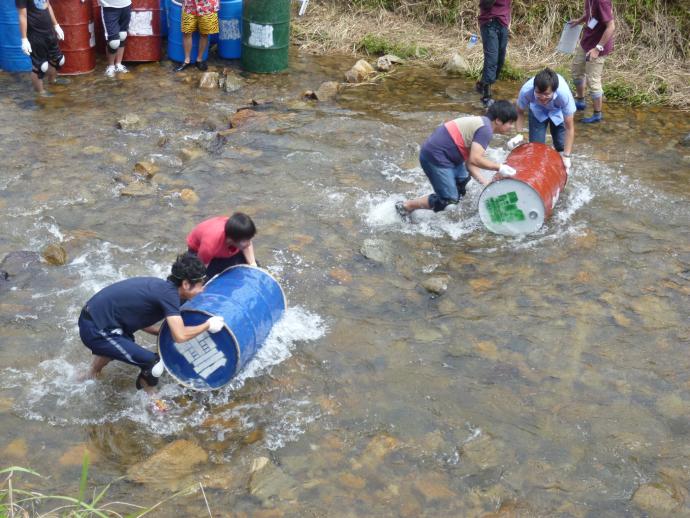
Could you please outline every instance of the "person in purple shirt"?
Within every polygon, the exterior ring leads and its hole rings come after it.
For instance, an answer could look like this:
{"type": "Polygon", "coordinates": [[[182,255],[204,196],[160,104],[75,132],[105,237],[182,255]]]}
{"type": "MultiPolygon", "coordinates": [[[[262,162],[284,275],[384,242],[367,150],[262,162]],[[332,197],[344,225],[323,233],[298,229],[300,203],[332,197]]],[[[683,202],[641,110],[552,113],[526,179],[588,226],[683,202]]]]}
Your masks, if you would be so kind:
{"type": "Polygon", "coordinates": [[[569,21],[570,26],[585,23],[583,34],[572,64],[572,73],[577,92],[576,106],[579,111],[586,109],[585,95],[585,78],[592,99],[593,109],[593,116],[581,119],[582,123],[596,123],[602,121],[602,100],[603,96],[602,75],[606,57],[613,49],[615,25],[611,0],[585,0],[585,8],[584,13],[580,18],[569,21]]]}
{"type": "Polygon", "coordinates": [[[510,132],[517,118],[517,112],[515,106],[507,100],[494,102],[487,111],[486,116],[474,116],[462,117],[446,122],[438,127],[422,146],[419,158],[422,168],[432,185],[434,193],[410,200],[396,202],[395,208],[399,215],[405,219],[412,211],[419,209],[432,209],[435,213],[444,210],[447,205],[458,203],[460,198],[465,195],[467,184],[472,177],[484,186],[490,182],[481,174],[480,169],[495,171],[508,176],[515,174],[515,170],[506,164],[501,164],[488,159],[484,155],[494,133],[504,134],[510,132]]]}
{"type": "Polygon", "coordinates": [[[491,86],[498,78],[505,61],[511,16],[511,0],[480,0],[480,13],[478,18],[484,54],[484,61],[481,79],[476,84],[476,89],[482,96],[482,101],[485,106],[489,106],[493,101],[491,95],[491,86]]]}
{"type": "Polygon", "coordinates": [[[536,142],[545,143],[547,126],[549,126],[555,150],[561,153],[565,167],[569,171],[571,164],[571,155],[574,141],[575,129],[573,116],[576,110],[575,101],[566,80],[561,76],[549,68],[545,68],[534,77],[526,82],[520,90],[517,103],[517,118],[516,129],[519,135],[508,143],[509,149],[518,143],[521,138],[520,133],[523,129],[526,109],[529,113],[529,142],[536,142]]]}

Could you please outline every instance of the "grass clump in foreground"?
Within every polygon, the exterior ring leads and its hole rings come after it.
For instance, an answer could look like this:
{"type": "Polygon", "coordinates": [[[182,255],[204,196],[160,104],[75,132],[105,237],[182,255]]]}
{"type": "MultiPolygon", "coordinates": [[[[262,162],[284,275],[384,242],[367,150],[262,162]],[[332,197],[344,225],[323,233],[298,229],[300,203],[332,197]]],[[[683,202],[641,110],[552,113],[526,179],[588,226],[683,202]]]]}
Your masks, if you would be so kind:
{"type": "Polygon", "coordinates": [[[107,484],[98,494],[94,488],[94,494],[90,498],[86,499],[88,467],[89,463],[87,452],[83,460],[78,493],[77,497],[47,494],[32,490],[23,489],[21,485],[17,486],[15,482],[15,477],[21,474],[44,478],[38,473],[28,468],[13,466],[0,470],[0,477],[4,476],[4,480],[0,481],[0,518],[23,518],[31,516],[61,516],[73,518],[84,518],[97,517],[101,518],[122,517],[132,518],[143,516],[158,508],[164,503],[177,497],[193,494],[201,489],[209,516],[211,513],[201,484],[196,484],[177,492],[149,507],[145,507],[126,502],[105,502],[104,498],[111,484],[107,484]],[[55,505],[52,509],[45,511],[42,510],[55,505]]]}
{"type": "Polygon", "coordinates": [[[419,46],[415,43],[398,43],[390,41],[382,37],[372,34],[367,34],[359,41],[358,48],[360,51],[365,52],[370,55],[378,55],[393,54],[401,58],[419,58],[428,57],[429,53],[427,49],[419,46]]]}

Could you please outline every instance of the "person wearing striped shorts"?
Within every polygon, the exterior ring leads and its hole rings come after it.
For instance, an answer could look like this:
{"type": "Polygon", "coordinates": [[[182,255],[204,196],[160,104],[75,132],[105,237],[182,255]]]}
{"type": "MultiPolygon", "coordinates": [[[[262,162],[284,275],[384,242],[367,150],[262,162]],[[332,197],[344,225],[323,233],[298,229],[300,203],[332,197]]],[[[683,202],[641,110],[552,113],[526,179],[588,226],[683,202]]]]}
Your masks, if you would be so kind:
{"type": "Polygon", "coordinates": [[[205,71],[208,67],[206,62],[203,57],[208,44],[210,34],[217,34],[219,30],[218,14],[219,6],[219,0],[184,0],[181,24],[181,30],[183,34],[183,46],[185,57],[184,62],[174,69],[181,72],[191,66],[192,34],[198,31],[200,35],[196,63],[196,67],[200,70],[205,71]]]}

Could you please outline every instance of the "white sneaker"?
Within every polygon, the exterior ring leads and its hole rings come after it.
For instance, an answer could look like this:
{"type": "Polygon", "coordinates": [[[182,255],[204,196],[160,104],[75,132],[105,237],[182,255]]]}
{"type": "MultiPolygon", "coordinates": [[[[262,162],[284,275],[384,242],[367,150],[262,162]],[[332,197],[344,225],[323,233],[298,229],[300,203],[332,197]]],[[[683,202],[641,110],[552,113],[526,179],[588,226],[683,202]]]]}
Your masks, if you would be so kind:
{"type": "Polygon", "coordinates": [[[120,73],[128,73],[129,71],[122,63],[115,65],[115,72],[120,73]]]}
{"type": "Polygon", "coordinates": [[[108,65],[105,71],[105,76],[109,78],[114,78],[115,76],[116,69],[115,66],[111,65],[109,67],[108,65]]]}

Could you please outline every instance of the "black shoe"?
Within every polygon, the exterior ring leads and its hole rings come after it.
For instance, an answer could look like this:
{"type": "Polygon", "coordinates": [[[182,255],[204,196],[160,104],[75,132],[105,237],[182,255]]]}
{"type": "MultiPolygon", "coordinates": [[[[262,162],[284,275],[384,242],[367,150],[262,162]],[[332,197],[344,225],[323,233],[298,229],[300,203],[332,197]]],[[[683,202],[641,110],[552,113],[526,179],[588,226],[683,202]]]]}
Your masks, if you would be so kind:
{"type": "Polygon", "coordinates": [[[485,108],[489,108],[495,101],[490,97],[483,97],[481,100],[481,101],[485,107],[485,108]]]}
{"type": "Polygon", "coordinates": [[[196,64],[196,68],[201,71],[205,71],[208,70],[208,66],[206,62],[207,61],[197,61],[196,64]]]}
{"type": "Polygon", "coordinates": [[[471,178],[469,176],[468,178],[461,180],[456,181],[456,186],[460,197],[464,197],[466,194],[466,187],[469,182],[471,178]]]}
{"type": "Polygon", "coordinates": [[[185,70],[190,67],[191,67],[191,63],[185,62],[182,63],[176,67],[174,69],[175,72],[181,72],[185,70]]]}
{"type": "Polygon", "coordinates": [[[481,81],[477,81],[475,84],[475,91],[480,94],[483,94],[484,92],[484,83],[481,81]]]}

